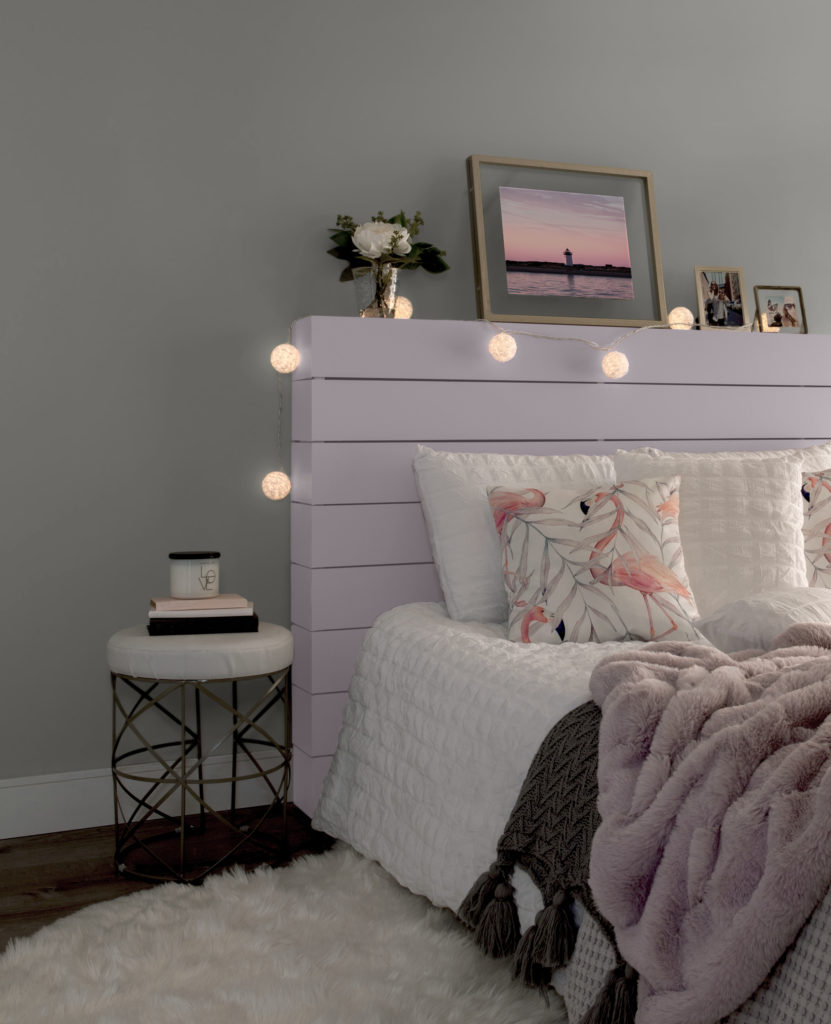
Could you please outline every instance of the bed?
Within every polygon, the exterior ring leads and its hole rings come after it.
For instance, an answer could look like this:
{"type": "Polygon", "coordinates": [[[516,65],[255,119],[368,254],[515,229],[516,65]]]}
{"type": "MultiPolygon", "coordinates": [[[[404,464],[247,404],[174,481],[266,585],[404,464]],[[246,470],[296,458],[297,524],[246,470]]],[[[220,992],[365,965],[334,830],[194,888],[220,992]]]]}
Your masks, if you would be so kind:
{"type": "MultiPolygon", "coordinates": [[[[335,754],[300,750],[300,769],[317,760],[323,796],[300,780],[300,791],[313,800],[314,824],[378,861],[404,885],[455,911],[478,873],[487,867],[535,751],[554,721],[586,700],[593,665],[615,651],[641,649],[643,641],[516,643],[496,604],[474,605],[486,584],[474,574],[459,593],[447,580],[447,560],[465,539],[465,529],[438,558],[440,580],[432,557],[443,541],[421,507],[430,501],[430,466],[466,453],[510,453],[483,469],[492,484],[531,486],[551,454],[564,458],[575,484],[599,491],[608,483],[594,472],[641,476],[654,464],[666,476],[670,468],[715,467],[702,488],[701,524],[712,514],[712,492],[743,500],[760,474],[769,474],[752,507],[742,509],[755,524],[791,532],[767,539],[788,557],[753,559],[747,578],[735,580],[723,563],[736,544],[723,516],[713,538],[689,535],[690,570],[719,644],[733,629],[735,643],[756,629],[827,614],[791,549],[801,507],[789,498],[776,514],[765,513],[764,496],[783,493],[831,464],[823,402],[831,377],[827,338],[788,337],[788,351],[768,336],[658,331],[640,334],[627,347],[633,370],[623,383],[603,381],[590,345],[519,337],[520,355],[506,369],[483,355],[491,329],[482,324],[372,323],[313,319],[294,330],[306,368],[294,387],[294,459],[302,474],[293,512],[294,629],[304,651],[298,684],[310,697],[338,694],[335,754]],[[343,665],[349,688],[338,691],[313,671],[314,664],[343,665]],[[510,475],[512,456],[543,459],[510,475]],[[415,487],[412,464],[421,458],[428,465],[415,487]],[[783,591],[800,593],[797,607],[780,596],[783,591]],[[575,452],[587,457],[581,467],[568,461],[575,452]],[[756,452],[754,457],[734,459],[729,452],[756,452]],[[344,657],[327,654],[343,643],[344,657]]],[[[730,1018],[732,1022],[827,1019],[830,997],[821,980],[828,971],[824,902],[763,990],[730,1018]]],[[[584,920],[569,966],[554,978],[574,1022],[580,1020],[615,956],[589,917],[584,920]]],[[[524,928],[540,907],[539,891],[518,872],[516,899],[524,928]]],[[[609,344],[613,329],[581,330],[594,343],[609,344]]],[[[299,727],[302,737],[315,735],[314,715],[299,727]]]]}

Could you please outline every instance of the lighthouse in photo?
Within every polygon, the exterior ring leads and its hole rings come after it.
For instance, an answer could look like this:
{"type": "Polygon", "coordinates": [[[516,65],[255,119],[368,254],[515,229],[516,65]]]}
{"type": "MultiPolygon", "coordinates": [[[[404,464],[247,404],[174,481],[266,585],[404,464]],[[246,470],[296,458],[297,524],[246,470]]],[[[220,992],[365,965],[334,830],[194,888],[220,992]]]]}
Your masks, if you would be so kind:
{"type": "Polygon", "coordinates": [[[573,255],[570,249],[566,248],[563,253],[565,260],[566,266],[573,267],[573,255]]]}

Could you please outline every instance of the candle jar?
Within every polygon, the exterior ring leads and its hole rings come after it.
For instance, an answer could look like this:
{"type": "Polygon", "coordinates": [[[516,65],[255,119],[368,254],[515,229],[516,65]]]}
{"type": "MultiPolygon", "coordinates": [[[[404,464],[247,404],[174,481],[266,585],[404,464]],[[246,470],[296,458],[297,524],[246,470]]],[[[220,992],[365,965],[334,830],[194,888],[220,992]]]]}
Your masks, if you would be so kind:
{"type": "Polygon", "coordinates": [[[215,551],[181,551],[170,553],[170,596],[176,598],[209,598],[219,595],[219,563],[220,553],[215,551]]]}

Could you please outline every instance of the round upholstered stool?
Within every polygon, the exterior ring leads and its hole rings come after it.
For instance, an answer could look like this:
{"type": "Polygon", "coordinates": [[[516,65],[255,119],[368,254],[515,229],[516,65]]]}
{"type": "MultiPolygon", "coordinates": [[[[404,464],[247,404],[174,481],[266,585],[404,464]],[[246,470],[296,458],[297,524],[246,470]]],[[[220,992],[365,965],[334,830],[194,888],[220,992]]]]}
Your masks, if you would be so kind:
{"type": "Polygon", "coordinates": [[[262,828],[281,804],[284,841],[291,758],[291,703],[290,670],[294,650],[291,632],[281,626],[260,622],[258,632],[149,636],[146,626],[131,626],[111,636],[107,649],[113,696],[112,764],[115,810],[115,864],[119,873],[153,881],[197,882],[243,849],[267,860],[275,854],[274,840],[262,828]],[[237,784],[257,780],[268,803],[244,811],[237,808],[237,784]],[[275,739],[270,722],[275,716],[282,724],[282,736],[275,739]],[[210,736],[203,720],[212,718],[210,736]],[[217,808],[223,793],[226,807],[217,808]]]}

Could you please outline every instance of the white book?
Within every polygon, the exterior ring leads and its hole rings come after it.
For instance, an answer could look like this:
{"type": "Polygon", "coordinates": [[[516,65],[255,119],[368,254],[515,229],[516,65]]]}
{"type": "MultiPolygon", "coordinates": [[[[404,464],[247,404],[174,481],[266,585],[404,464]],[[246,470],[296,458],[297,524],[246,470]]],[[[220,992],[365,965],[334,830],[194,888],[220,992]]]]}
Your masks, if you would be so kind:
{"type": "Polygon", "coordinates": [[[254,611],[253,602],[249,601],[245,608],[218,608],[169,610],[167,609],[159,610],[149,609],[147,618],[152,619],[230,617],[253,615],[254,611]]]}

